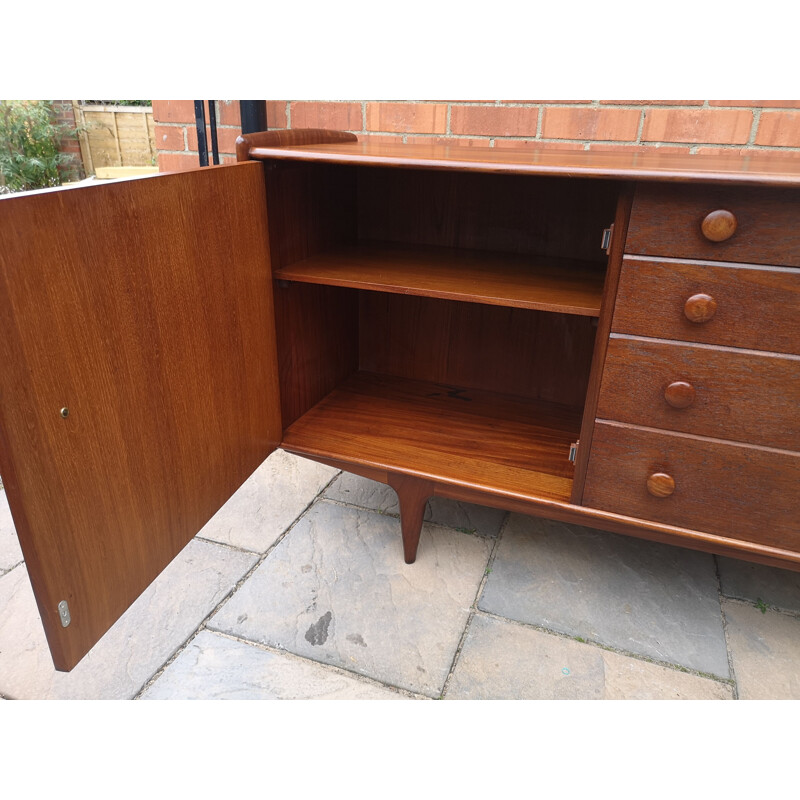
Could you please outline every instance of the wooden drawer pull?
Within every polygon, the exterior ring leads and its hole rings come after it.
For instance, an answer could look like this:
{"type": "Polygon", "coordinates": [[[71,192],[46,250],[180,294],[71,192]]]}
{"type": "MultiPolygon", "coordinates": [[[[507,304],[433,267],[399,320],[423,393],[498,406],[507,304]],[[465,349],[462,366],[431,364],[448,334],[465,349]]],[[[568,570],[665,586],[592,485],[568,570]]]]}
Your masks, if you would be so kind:
{"type": "Polygon", "coordinates": [[[683,409],[692,405],[695,399],[696,393],[694,388],[690,383],[682,381],[676,381],[669,384],[664,391],[664,397],[666,402],[672,407],[678,409],[683,409]]]}
{"type": "Polygon", "coordinates": [[[706,239],[713,242],[720,242],[725,241],[731,238],[735,232],[737,227],[737,220],[732,212],[725,210],[716,210],[709,213],[703,220],[701,224],[701,230],[706,239]]]}
{"type": "Polygon", "coordinates": [[[701,293],[691,296],[686,302],[684,308],[684,313],[687,319],[694,323],[703,323],[709,321],[714,317],[717,307],[717,303],[715,299],[709,295],[701,293]]]}
{"type": "Polygon", "coordinates": [[[647,478],[647,489],[649,493],[655,497],[661,498],[671,496],[675,489],[675,481],[673,477],[665,473],[654,473],[647,478]]]}

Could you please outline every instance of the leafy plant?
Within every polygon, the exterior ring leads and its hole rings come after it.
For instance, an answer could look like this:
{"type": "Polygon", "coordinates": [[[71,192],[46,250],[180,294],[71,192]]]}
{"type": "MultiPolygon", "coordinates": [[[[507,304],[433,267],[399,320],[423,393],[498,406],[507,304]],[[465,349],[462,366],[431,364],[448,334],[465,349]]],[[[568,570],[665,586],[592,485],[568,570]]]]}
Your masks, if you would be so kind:
{"type": "Polygon", "coordinates": [[[51,101],[0,101],[0,191],[5,193],[59,186],[75,162],[73,155],[60,152],[61,139],[74,133],[58,122],[51,101]]]}

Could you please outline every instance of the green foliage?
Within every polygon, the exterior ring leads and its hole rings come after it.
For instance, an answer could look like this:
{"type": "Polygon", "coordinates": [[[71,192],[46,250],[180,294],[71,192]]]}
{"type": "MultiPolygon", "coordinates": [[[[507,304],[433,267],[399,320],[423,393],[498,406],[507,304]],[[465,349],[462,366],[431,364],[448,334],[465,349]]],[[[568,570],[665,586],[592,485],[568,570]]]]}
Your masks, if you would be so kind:
{"type": "Polygon", "coordinates": [[[58,123],[50,101],[0,101],[0,193],[24,191],[61,185],[66,172],[75,162],[73,156],[60,152],[60,141],[71,132],[67,127],[58,123]]]}

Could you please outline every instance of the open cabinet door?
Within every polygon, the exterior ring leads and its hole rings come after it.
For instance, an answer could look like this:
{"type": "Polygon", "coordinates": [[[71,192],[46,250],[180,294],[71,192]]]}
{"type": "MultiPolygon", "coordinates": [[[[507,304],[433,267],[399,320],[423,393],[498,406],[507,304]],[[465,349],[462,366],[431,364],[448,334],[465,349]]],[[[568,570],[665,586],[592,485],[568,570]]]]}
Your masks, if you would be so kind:
{"type": "Polygon", "coordinates": [[[0,199],[0,469],[56,669],[70,670],[279,443],[281,424],[264,185],[261,164],[250,163],[0,199]]]}

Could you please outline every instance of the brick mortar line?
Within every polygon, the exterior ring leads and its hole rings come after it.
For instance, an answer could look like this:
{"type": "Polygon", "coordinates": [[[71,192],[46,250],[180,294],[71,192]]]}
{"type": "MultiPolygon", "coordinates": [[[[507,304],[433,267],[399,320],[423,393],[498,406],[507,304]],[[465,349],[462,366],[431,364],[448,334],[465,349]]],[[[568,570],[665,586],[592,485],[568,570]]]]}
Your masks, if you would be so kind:
{"type": "Polygon", "coordinates": [[[445,699],[465,644],[472,621],[479,611],[478,604],[493,567],[499,547],[510,518],[510,513],[506,512],[505,517],[492,546],[483,575],[476,591],[475,597],[472,603],[449,669],[441,690],[439,699],[445,699]]]}
{"type": "MultiPolygon", "coordinates": [[[[669,110],[739,110],[750,111],[757,115],[764,111],[800,114],[800,109],[795,109],[776,106],[761,106],[739,105],[710,106],[706,100],[702,106],[655,103],[645,105],[629,103],[600,104],[601,101],[592,100],[587,103],[563,103],[553,102],[531,103],[519,102],[509,103],[498,100],[491,102],[465,101],[425,101],[403,100],[388,101],[380,100],[364,100],[360,102],[362,109],[362,122],[366,120],[366,104],[371,103],[388,103],[404,105],[446,105],[449,113],[453,106],[513,109],[541,109],[556,108],[595,109],[600,110],[604,109],[637,110],[645,113],[648,109],[669,110]]],[[[291,101],[286,101],[287,126],[291,128],[291,104],[295,102],[324,103],[341,103],[356,104],[360,101],[334,100],[291,101]]],[[[154,118],[154,124],[165,126],[190,126],[194,124],[194,120],[189,120],[173,122],[154,118]]],[[[218,124],[218,128],[240,128],[236,125],[218,124]]],[[[365,123],[361,131],[367,133],[365,123]]]]}
{"type": "MultiPolygon", "coordinates": [[[[457,134],[446,138],[461,139],[490,139],[504,141],[519,141],[526,142],[580,144],[587,145],[596,144],[626,146],[639,146],[654,149],[668,147],[684,147],[691,148],[708,147],[728,149],[743,149],[749,151],[789,152],[800,152],[800,146],[759,145],[701,142],[688,142],[660,141],[612,140],[535,138],[531,136],[519,136],[488,134],[457,134]]],[[[419,136],[435,136],[438,134],[415,134],[419,136]]],[[[371,132],[373,136],[380,132],[371,132]]],[[[389,131],[385,135],[392,135],[389,131]]]]}
{"type": "MultiPolygon", "coordinates": [[[[499,108],[513,109],[518,108],[555,108],[640,110],[656,109],[663,110],[717,111],[732,110],[764,110],[784,112],[800,112],[800,108],[790,108],[769,105],[763,106],[730,104],[731,105],[713,106],[709,105],[709,101],[704,101],[702,105],[665,103],[605,102],[598,100],[583,102],[560,102],[556,101],[528,102],[451,100],[447,101],[389,100],[368,100],[362,102],[377,104],[412,105],[442,105],[468,107],[499,108]]],[[[323,101],[294,101],[297,102],[358,102],[356,101],[323,101]]]]}
{"type": "MultiPolygon", "coordinates": [[[[487,141],[491,147],[495,141],[510,141],[591,145],[596,144],[621,146],[632,145],[652,148],[673,147],[686,147],[692,149],[707,147],[726,149],[743,149],[749,151],[778,152],[800,152],[800,145],[760,145],[755,143],[760,115],[756,114],[751,132],[746,143],[687,142],[660,140],[641,140],[645,116],[643,111],[635,139],[618,140],[606,139],[542,138],[541,133],[543,115],[539,115],[536,133],[525,135],[511,135],[488,133],[464,133],[454,134],[449,132],[450,124],[449,113],[447,123],[448,133],[426,132],[413,132],[378,130],[365,130],[366,121],[362,120],[364,127],[359,130],[352,128],[349,132],[371,136],[399,136],[412,142],[415,138],[426,137],[435,137],[458,140],[463,139],[475,139],[487,141]]],[[[185,150],[181,151],[156,148],[158,153],[175,154],[186,152],[195,154],[199,151],[188,149],[188,130],[192,126],[188,123],[157,123],[166,127],[179,128],[183,129],[185,150]]],[[[217,128],[225,130],[240,130],[238,125],[224,125],[217,128]]],[[[276,130],[291,130],[290,126],[284,129],[272,128],[276,130]]],[[[230,155],[234,152],[220,151],[230,155]]]]}
{"type": "MultiPolygon", "coordinates": [[[[341,473],[341,471],[337,471],[331,478],[314,496],[308,504],[255,562],[224,596],[217,604],[200,622],[183,643],[179,645],[173,653],[153,674],[142,686],[132,699],[140,699],[141,695],[150,687],[179,656],[202,630],[206,630],[209,621],[238,591],[243,585],[288,535],[341,473]]],[[[252,555],[252,551],[248,551],[252,555]]]]}
{"type": "MultiPolygon", "coordinates": [[[[374,131],[352,130],[350,132],[367,136],[394,136],[407,137],[410,144],[416,138],[427,138],[434,137],[458,140],[478,139],[488,142],[499,141],[532,142],[544,144],[579,144],[585,146],[595,144],[621,146],[637,146],[652,149],[685,147],[686,148],[714,148],[732,150],[744,150],[748,152],[771,152],[775,153],[788,152],[800,152],[800,145],[785,146],[777,145],[763,145],[744,143],[730,143],[657,141],[574,139],[537,138],[533,135],[464,134],[420,133],[413,133],[397,131],[374,131]]],[[[174,150],[158,149],[157,153],[172,154],[188,153],[197,155],[199,151],[193,150],[178,151],[174,150]]],[[[220,151],[224,155],[234,155],[232,151],[220,151]]],[[[292,130],[290,128],[273,130],[292,130]]]]}
{"type": "Polygon", "coordinates": [[[642,144],[642,137],[646,116],[646,109],[642,108],[640,111],[639,121],[638,123],[636,137],[635,141],[639,144],[642,144]]]}
{"type": "MultiPolygon", "coordinates": [[[[154,120],[154,125],[161,127],[181,127],[194,129],[196,127],[194,121],[175,122],[167,121],[162,122],[154,120]]],[[[234,129],[241,130],[241,125],[226,123],[225,124],[217,123],[217,129],[234,129]]],[[[210,122],[206,121],[206,128],[210,127],[210,122]]]]}
{"type": "Polygon", "coordinates": [[[570,635],[559,631],[542,626],[510,618],[491,612],[478,608],[477,613],[496,620],[523,627],[580,644],[588,645],[609,652],[666,668],[679,672],[714,681],[720,684],[733,687],[733,680],[729,678],[724,678],[687,667],[671,662],[658,660],[649,656],[604,644],[598,641],[570,635]]]}
{"type": "Polygon", "coordinates": [[[751,130],[750,135],[747,143],[749,147],[755,145],[755,140],[757,136],[761,115],[761,109],[755,109],[753,113],[753,120],[751,124],[751,130]]]}

